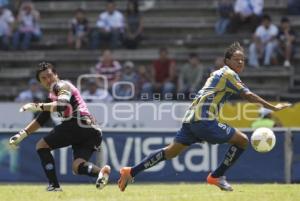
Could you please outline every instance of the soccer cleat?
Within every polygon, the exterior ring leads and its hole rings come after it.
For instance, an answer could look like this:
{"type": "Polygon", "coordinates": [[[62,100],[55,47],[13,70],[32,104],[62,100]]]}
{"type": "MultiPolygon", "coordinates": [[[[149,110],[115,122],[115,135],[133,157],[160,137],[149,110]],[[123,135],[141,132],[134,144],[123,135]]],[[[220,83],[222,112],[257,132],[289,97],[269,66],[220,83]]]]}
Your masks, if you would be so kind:
{"type": "Polygon", "coordinates": [[[46,187],[46,191],[51,192],[62,192],[62,189],[59,187],[52,185],[54,184],[49,184],[47,188],[46,187]]]}
{"type": "Polygon", "coordinates": [[[226,177],[225,176],[217,177],[219,178],[212,177],[211,172],[207,177],[207,183],[209,184],[218,186],[221,190],[226,191],[233,191],[233,189],[230,184],[226,181],[226,177]]]}
{"type": "Polygon", "coordinates": [[[118,184],[120,191],[124,192],[126,188],[128,184],[128,183],[132,183],[133,182],[133,178],[130,173],[131,171],[131,167],[124,167],[120,169],[120,179],[118,180],[118,184]]]}
{"type": "Polygon", "coordinates": [[[100,171],[98,175],[98,177],[96,181],[96,188],[100,190],[104,188],[107,184],[109,180],[109,176],[111,172],[111,169],[109,165],[105,165],[100,171]]]}

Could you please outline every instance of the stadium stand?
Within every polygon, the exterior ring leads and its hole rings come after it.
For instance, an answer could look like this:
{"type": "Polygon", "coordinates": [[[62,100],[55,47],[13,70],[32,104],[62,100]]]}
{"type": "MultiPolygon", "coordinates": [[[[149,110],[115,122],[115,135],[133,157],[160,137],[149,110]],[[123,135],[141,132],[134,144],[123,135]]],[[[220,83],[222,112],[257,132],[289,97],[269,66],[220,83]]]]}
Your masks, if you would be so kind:
{"type": "MultiPolygon", "coordinates": [[[[143,12],[144,19],[145,35],[138,50],[128,50],[124,48],[115,50],[114,55],[120,61],[132,60],[135,64],[143,64],[148,66],[157,56],[157,50],[162,46],[168,47],[171,57],[176,58],[177,66],[179,66],[185,62],[190,52],[197,52],[202,63],[207,67],[212,66],[215,58],[222,55],[225,47],[232,42],[236,40],[240,41],[247,50],[252,36],[249,31],[243,30],[235,35],[217,36],[214,32],[214,25],[217,19],[216,12],[216,5],[215,1],[207,0],[189,0],[185,1],[175,0],[163,0],[155,2],[154,7],[143,12]]],[[[34,43],[31,49],[27,51],[0,51],[0,58],[1,62],[0,69],[0,94],[1,100],[13,100],[19,91],[23,90],[27,82],[32,76],[32,71],[38,61],[45,60],[54,62],[59,66],[58,70],[63,77],[75,81],[78,75],[88,73],[90,68],[96,64],[100,54],[100,50],[91,50],[87,49],[79,50],[68,49],[67,40],[69,22],[77,8],[81,8],[87,11],[87,16],[90,22],[90,27],[94,28],[98,14],[105,9],[105,1],[81,1],[77,0],[61,1],[44,1],[34,1],[36,9],[40,11],[41,17],[41,27],[43,34],[41,41],[34,43]]],[[[259,69],[254,69],[248,68],[241,76],[245,83],[252,89],[260,95],[272,100],[280,100],[297,101],[300,97],[300,68],[296,67],[300,65],[300,52],[297,51],[292,65],[289,69],[281,66],[269,67],[262,67],[259,69]]],[[[281,17],[287,14],[287,0],[265,0],[265,12],[271,15],[275,24],[279,25],[281,17]]],[[[288,16],[295,30],[300,34],[300,16],[288,16]]],[[[118,8],[123,12],[125,8],[125,1],[116,1],[118,8]]],[[[298,37],[296,44],[300,46],[300,41],[298,37]]]]}

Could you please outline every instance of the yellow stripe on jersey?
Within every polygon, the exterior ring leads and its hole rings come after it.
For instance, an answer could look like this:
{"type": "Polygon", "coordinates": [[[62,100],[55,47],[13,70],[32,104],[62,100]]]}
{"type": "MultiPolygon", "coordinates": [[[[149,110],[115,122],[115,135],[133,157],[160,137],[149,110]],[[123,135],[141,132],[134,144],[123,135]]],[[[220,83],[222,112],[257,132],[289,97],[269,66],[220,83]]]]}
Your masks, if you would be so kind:
{"type": "Polygon", "coordinates": [[[238,94],[244,91],[245,92],[250,90],[241,82],[239,77],[233,70],[226,66],[212,73],[210,77],[207,80],[204,86],[198,93],[185,115],[183,122],[193,122],[203,120],[212,120],[217,118],[218,111],[222,105],[230,95],[234,94],[238,94]]]}
{"type": "Polygon", "coordinates": [[[231,85],[235,87],[234,91],[235,90],[237,92],[239,92],[245,88],[244,84],[241,81],[237,74],[233,72],[235,74],[232,74],[232,72],[228,72],[227,74],[226,72],[226,76],[227,80],[231,83],[229,84],[233,84],[231,85]]]}
{"type": "Polygon", "coordinates": [[[210,107],[209,112],[211,114],[210,118],[216,118],[218,114],[218,109],[220,108],[218,108],[222,99],[225,95],[225,93],[227,92],[223,91],[219,93],[215,96],[214,100],[214,104],[210,107]]]}
{"type": "Polygon", "coordinates": [[[207,99],[207,96],[203,96],[203,98],[199,99],[199,101],[194,110],[194,114],[193,121],[199,121],[201,118],[202,114],[203,106],[205,103],[207,99]]]}
{"type": "MultiPolygon", "coordinates": [[[[215,118],[217,114],[218,106],[220,101],[224,95],[226,83],[226,79],[224,77],[220,77],[216,85],[212,90],[213,90],[213,93],[211,95],[205,96],[201,100],[199,105],[198,103],[198,107],[199,109],[195,111],[196,115],[194,120],[197,121],[201,120],[201,117],[205,117],[202,114],[202,110],[205,109],[206,105],[208,105],[208,110],[204,112],[208,113],[207,114],[206,118],[211,119],[215,119],[215,118]],[[208,99],[211,99],[209,102],[208,99]]],[[[211,81],[209,86],[210,86],[213,84],[211,81]]]]}

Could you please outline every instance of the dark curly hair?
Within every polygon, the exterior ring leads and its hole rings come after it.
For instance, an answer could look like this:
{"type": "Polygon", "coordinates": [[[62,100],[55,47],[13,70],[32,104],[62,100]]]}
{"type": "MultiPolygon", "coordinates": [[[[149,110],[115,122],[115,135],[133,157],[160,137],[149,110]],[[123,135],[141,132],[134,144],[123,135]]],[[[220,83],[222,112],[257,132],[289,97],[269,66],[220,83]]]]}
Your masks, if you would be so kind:
{"type": "Polygon", "coordinates": [[[224,56],[224,64],[226,59],[231,59],[231,58],[236,51],[240,51],[244,53],[244,49],[240,44],[240,43],[236,41],[230,45],[225,51],[224,56]]]}
{"type": "Polygon", "coordinates": [[[38,64],[38,69],[36,71],[36,75],[35,75],[37,80],[40,82],[39,74],[44,71],[48,69],[52,69],[50,70],[55,74],[57,74],[56,69],[55,69],[53,64],[49,62],[43,61],[38,64]]]}

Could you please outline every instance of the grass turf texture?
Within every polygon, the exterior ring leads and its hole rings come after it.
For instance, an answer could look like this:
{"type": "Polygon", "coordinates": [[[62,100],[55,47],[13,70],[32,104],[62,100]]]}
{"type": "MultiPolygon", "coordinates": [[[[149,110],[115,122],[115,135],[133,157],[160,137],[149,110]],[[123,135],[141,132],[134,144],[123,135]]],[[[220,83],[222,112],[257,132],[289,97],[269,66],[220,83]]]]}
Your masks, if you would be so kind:
{"type": "Polygon", "coordinates": [[[300,201],[300,185],[298,184],[289,185],[283,184],[233,184],[234,190],[233,192],[224,192],[213,186],[205,184],[177,183],[179,184],[132,184],[128,186],[125,192],[120,192],[116,184],[111,184],[101,191],[97,190],[92,184],[88,185],[82,184],[78,185],[64,184],[62,186],[63,192],[45,192],[45,185],[21,184],[0,184],[0,200],[3,201],[300,201]]]}

